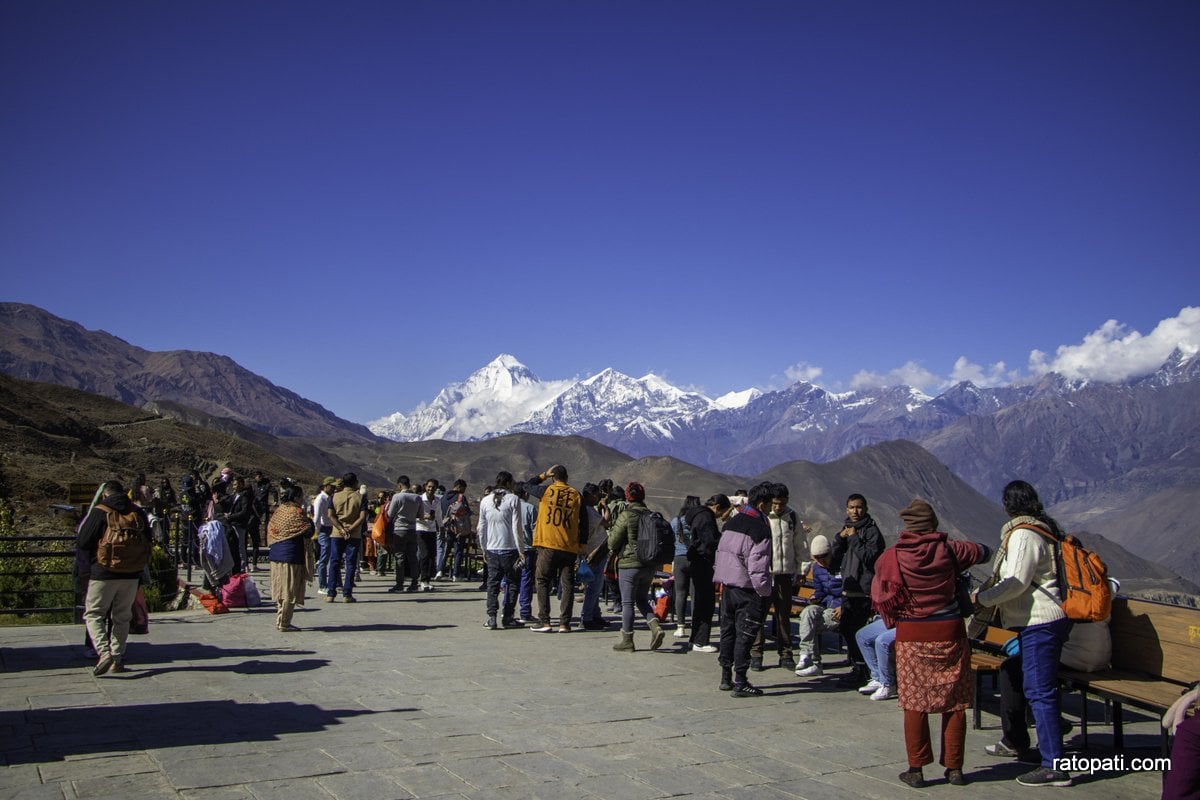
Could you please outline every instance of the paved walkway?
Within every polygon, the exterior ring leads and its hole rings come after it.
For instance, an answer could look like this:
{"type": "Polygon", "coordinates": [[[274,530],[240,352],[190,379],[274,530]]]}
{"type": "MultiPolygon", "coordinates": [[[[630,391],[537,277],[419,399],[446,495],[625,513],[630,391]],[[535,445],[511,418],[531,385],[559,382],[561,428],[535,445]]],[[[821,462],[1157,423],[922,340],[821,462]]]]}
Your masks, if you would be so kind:
{"type": "MultiPolygon", "coordinates": [[[[968,788],[941,783],[939,768],[925,771],[939,782],[920,792],[900,785],[895,777],[904,766],[899,712],[894,705],[835,689],[836,672],[808,682],[775,667],[753,677],[768,693],[760,699],[736,699],[717,690],[716,655],[681,652],[670,637],[660,652],[613,653],[614,633],[534,634],[524,630],[484,631],[483,594],[464,584],[439,584],[436,593],[394,596],[384,592],[389,580],[366,576],[356,605],[313,603],[296,617],[302,633],[279,634],[269,607],[213,617],[200,610],[155,617],[148,637],[131,637],[128,674],[95,678],[83,653],[81,626],[0,628],[0,736],[6,766],[0,768],[0,798],[186,798],[190,800],[390,800],[394,798],[695,798],[795,798],[1014,797],[1031,793],[1011,780],[1023,767],[987,758],[981,748],[998,738],[996,717],[985,713],[986,731],[968,731],[968,788]]],[[[1158,773],[1103,772],[1062,791],[1089,798],[1157,798],[1158,773]]],[[[1156,726],[1149,720],[1127,727],[1127,756],[1155,754],[1156,726]]],[[[1091,755],[1110,756],[1108,730],[1094,730],[1091,755]]]]}

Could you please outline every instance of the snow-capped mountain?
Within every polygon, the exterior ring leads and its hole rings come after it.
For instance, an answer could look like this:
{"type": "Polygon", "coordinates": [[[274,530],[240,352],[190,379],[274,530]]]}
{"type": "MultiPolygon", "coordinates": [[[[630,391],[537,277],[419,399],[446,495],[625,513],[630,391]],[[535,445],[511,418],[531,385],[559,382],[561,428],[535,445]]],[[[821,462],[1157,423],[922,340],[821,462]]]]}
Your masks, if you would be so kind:
{"type": "MultiPolygon", "coordinates": [[[[965,418],[985,418],[1012,407],[1043,398],[1069,397],[1088,388],[1088,383],[1048,372],[1032,384],[987,388],[963,381],[932,397],[905,385],[839,393],[802,381],[776,391],[746,390],[713,400],[700,393],[681,389],[653,374],[635,379],[610,368],[586,379],[542,381],[511,355],[502,355],[460,384],[449,385],[431,403],[408,415],[396,414],[369,424],[375,434],[403,441],[440,438],[455,440],[478,439],[518,432],[585,436],[634,456],[669,455],[710,469],[750,475],[787,460],[831,461],[868,445],[897,438],[919,441],[965,418]]],[[[1177,351],[1155,374],[1126,383],[1130,386],[1161,387],[1194,380],[1200,371],[1197,355],[1177,351]]]]}
{"type": "Polygon", "coordinates": [[[512,355],[502,354],[465,380],[445,387],[430,404],[422,406],[408,415],[399,412],[369,423],[369,429],[380,436],[399,441],[414,441],[432,439],[471,440],[498,435],[527,420],[537,411],[574,384],[571,380],[543,381],[512,355]]]}

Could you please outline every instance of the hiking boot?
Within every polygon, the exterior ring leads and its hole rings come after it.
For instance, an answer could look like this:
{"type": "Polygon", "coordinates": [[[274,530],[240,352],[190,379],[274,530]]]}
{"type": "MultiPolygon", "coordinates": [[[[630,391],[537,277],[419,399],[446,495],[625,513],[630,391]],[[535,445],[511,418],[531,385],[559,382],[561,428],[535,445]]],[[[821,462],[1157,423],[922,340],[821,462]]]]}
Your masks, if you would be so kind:
{"type": "Polygon", "coordinates": [[[719,690],[724,691],[730,691],[733,689],[732,674],[732,669],[723,667],[721,673],[721,678],[719,686],[719,690]]]}
{"type": "Polygon", "coordinates": [[[740,698],[745,697],[759,697],[763,695],[763,691],[747,682],[743,684],[733,684],[731,692],[731,696],[740,698]]]}
{"type": "Polygon", "coordinates": [[[898,777],[900,781],[913,788],[923,788],[926,784],[923,778],[922,770],[918,767],[909,769],[904,772],[900,773],[898,777]]]}
{"type": "Polygon", "coordinates": [[[797,665],[791,653],[785,653],[780,656],[779,667],[788,670],[795,670],[797,665]]]}
{"type": "Polygon", "coordinates": [[[759,672],[764,671],[763,661],[761,657],[752,657],[750,660],[750,670],[752,671],[759,672]]]}
{"type": "Polygon", "coordinates": [[[1069,773],[1040,766],[1035,769],[1016,778],[1016,782],[1024,786],[1035,787],[1044,786],[1067,787],[1072,785],[1072,779],[1069,773]]]}
{"type": "Polygon", "coordinates": [[[629,633],[621,632],[621,641],[614,645],[612,649],[615,651],[624,652],[633,652],[636,650],[634,642],[633,633],[629,633]]]}
{"type": "Polygon", "coordinates": [[[662,644],[665,634],[660,621],[653,616],[648,622],[651,634],[650,650],[657,650],[662,644]]]}

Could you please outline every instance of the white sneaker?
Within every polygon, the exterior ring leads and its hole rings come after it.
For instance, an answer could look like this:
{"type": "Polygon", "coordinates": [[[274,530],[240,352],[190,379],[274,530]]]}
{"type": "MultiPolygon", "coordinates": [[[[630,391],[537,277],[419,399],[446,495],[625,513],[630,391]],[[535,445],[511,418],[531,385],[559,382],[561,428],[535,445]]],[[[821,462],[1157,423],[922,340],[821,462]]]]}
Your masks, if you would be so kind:
{"type": "Polygon", "coordinates": [[[876,679],[872,678],[868,683],[857,690],[860,694],[868,695],[872,694],[883,685],[876,679]]]}
{"type": "Polygon", "coordinates": [[[797,660],[797,669],[809,666],[813,663],[812,656],[811,654],[801,653],[797,660]]]}
{"type": "Polygon", "coordinates": [[[823,675],[822,665],[818,663],[813,663],[806,666],[796,668],[795,674],[800,677],[811,677],[823,675]]]}
{"type": "Polygon", "coordinates": [[[678,626],[673,633],[673,638],[687,638],[689,634],[683,626],[678,626]]]}
{"type": "Polygon", "coordinates": [[[870,699],[876,701],[880,701],[894,699],[897,697],[897,693],[894,687],[883,685],[878,688],[875,692],[871,694],[870,699]]]}
{"type": "Polygon", "coordinates": [[[443,577],[443,573],[439,570],[435,575],[433,579],[436,580],[441,580],[443,577]]]}
{"type": "Polygon", "coordinates": [[[718,651],[718,647],[711,645],[692,645],[691,649],[693,652],[710,653],[714,653],[718,651]]]}

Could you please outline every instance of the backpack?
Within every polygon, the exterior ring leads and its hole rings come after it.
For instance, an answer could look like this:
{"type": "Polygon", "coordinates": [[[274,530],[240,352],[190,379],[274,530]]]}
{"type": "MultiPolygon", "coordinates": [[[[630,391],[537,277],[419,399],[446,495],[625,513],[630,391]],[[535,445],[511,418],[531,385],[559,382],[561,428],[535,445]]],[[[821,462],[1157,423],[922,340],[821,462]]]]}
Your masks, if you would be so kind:
{"type": "Polygon", "coordinates": [[[470,509],[465,494],[459,492],[455,499],[450,502],[446,510],[446,516],[452,517],[456,520],[464,520],[470,515],[470,509]]]}
{"type": "Polygon", "coordinates": [[[1050,540],[1054,545],[1056,568],[1062,600],[1060,604],[1067,618],[1079,622],[1096,622],[1109,618],[1112,607],[1112,589],[1108,579],[1106,566],[1097,554],[1085,548],[1079,539],[1069,534],[1058,540],[1051,532],[1034,525],[1020,525],[1015,527],[1033,531],[1050,540]]]}
{"type": "Polygon", "coordinates": [[[381,507],[378,512],[372,527],[371,534],[371,538],[378,546],[385,547],[389,546],[389,536],[392,532],[392,526],[388,518],[386,507],[381,507]]]}
{"type": "Polygon", "coordinates": [[[97,563],[108,570],[120,573],[138,573],[149,564],[152,545],[146,530],[143,514],[135,506],[125,513],[121,513],[99,502],[95,507],[105,512],[107,516],[106,529],[99,539],[96,556],[97,563]]]}
{"type": "Polygon", "coordinates": [[[674,560],[675,544],[675,534],[670,525],[660,512],[642,512],[639,518],[636,542],[636,556],[643,566],[651,566],[660,567],[674,560]]]}

